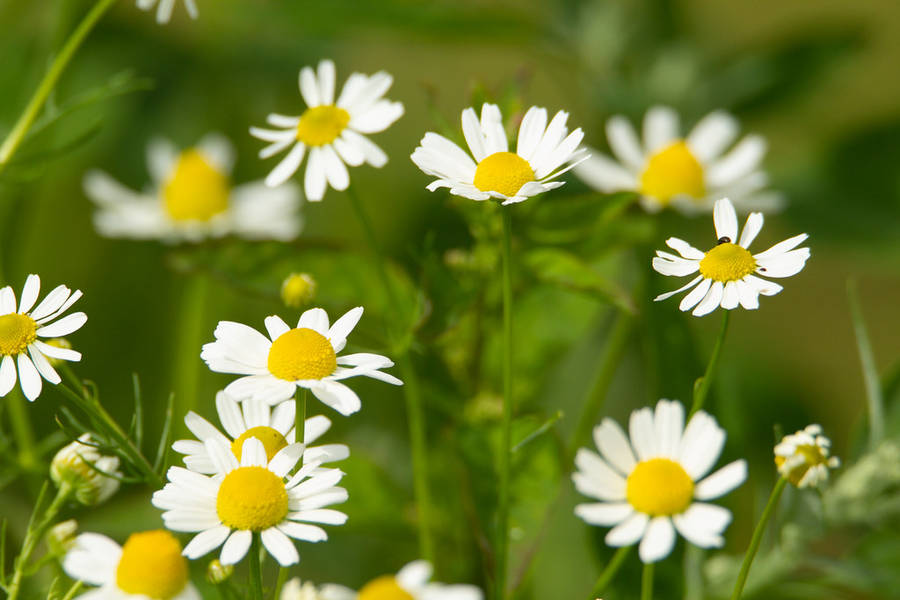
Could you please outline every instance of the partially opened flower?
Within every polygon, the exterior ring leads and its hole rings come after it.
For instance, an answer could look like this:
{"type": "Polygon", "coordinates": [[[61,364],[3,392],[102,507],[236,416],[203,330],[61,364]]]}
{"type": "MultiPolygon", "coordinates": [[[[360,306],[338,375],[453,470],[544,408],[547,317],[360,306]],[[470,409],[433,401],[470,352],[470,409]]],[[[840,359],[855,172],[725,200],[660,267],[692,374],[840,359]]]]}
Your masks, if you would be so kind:
{"type": "Polygon", "coordinates": [[[254,329],[236,322],[220,321],[215,331],[216,341],[203,346],[201,357],[213,371],[245,375],[226,386],[225,391],[237,398],[252,398],[274,404],[284,401],[294,395],[298,387],[307,388],[320,400],[346,416],[359,410],[361,406],[359,396],[340,381],[355,376],[366,376],[397,385],[403,385],[399,379],[380,370],[394,365],[387,357],[370,353],[360,353],[338,356],[345,346],[347,337],[363,315],[363,307],[358,307],[349,311],[329,327],[328,315],[322,308],[316,308],[305,311],[293,330],[278,316],[269,316],[264,320],[270,339],[254,329]]]}
{"type": "Polygon", "coordinates": [[[737,460],[707,476],[722,451],[726,435],[711,416],[702,411],[696,412],[685,428],[683,406],[677,401],[660,400],[655,409],[643,408],[633,412],[629,422],[630,441],[616,422],[606,418],[594,429],[593,436],[600,455],[588,449],[579,449],[575,460],[578,471],[572,475],[577,490],[602,502],[576,505],[575,514],[591,525],[613,527],[606,536],[606,543],[613,547],[629,546],[640,542],[639,555],[644,563],[656,562],[667,556],[673,549],[676,531],[692,544],[705,548],[722,546],[722,534],[732,518],[728,509],[706,502],[724,495],[738,486],[746,479],[747,469],[745,460],[737,460]]]}
{"type": "Polygon", "coordinates": [[[263,545],[281,566],[285,566],[299,562],[299,554],[291,539],[313,542],[326,541],[327,535],[322,528],[308,523],[340,525],[346,521],[346,514],[324,507],[346,501],[348,496],[345,489],[336,486],[344,474],[336,469],[319,470],[317,462],[309,463],[290,476],[303,451],[303,444],[296,443],[285,447],[269,460],[262,442],[252,437],[244,441],[239,462],[230,446],[215,440],[207,440],[206,445],[217,474],[210,477],[179,467],[171,467],[167,474],[169,481],[163,489],[153,494],[152,505],[165,511],[162,516],[167,529],[183,532],[199,532],[183,550],[186,557],[196,559],[221,546],[220,561],[223,565],[236,564],[247,554],[254,534],[259,534],[263,545]]]}
{"type": "Polygon", "coordinates": [[[797,488],[818,487],[827,481],[830,469],[834,469],[840,466],[840,459],[830,455],[831,441],[823,435],[821,426],[813,424],[793,434],[787,435],[774,448],[776,466],[780,474],[785,477],[797,488]]]}
{"type": "Polygon", "coordinates": [[[693,310],[693,316],[704,316],[719,307],[730,310],[740,305],[747,310],[758,309],[758,295],[772,296],[780,292],[783,286],[756,276],[780,278],[793,276],[801,271],[810,255],[809,248],[795,248],[809,237],[801,234],[785,240],[758,254],[750,254],[748,247],[763,227],[763,214],[751,212],[739,239],[737,215],[729,199],[725,198],[715,202],[714,221],[717,241],[715,246],[706,252],[698,250],[685,241],[674,237],[666,240],[667,245],[678,252],[680,256],[659,250],[652,262],[653,268],[662,275],[683,277],[700,272],[692,281],[677,290],[660,295],[654,299],[660,301],[693,287],[678,306],[683,311],[693,310]]]}
{"type": "Polygon", "coordinates": [[[519,129],[515,151],[511,153],[499,108],[493,104],[483,104],[480,122],[473,108],[467,108],[462,113],[462,128],[471,155],[447,138],[432,132],[427,132],[410,158],[425,173],[438,179],[427,186],[430,192],[446,186],[452,194],[480,201],[495,198],[505,204],[516,203],[563,185],[557,178],[586,157],[586,151],[577,149],[584,135],[580,127],[569,133],[567,126],[568,113],[560,110],[549,122],[546,108],[531,107],[523,117],[519,129]]]}
{"type": "Polygon", "coordinates": [[[201,596],[189,580],[189,569],[180,544],[172,534],[164,530],[133,533],[122,547],[106,536],[94,533],[84,533],[79,535],[62,561],[63,569],[69,577],[99,587],[78,597],[93,600],[200,600],[201,596]]]}
{"type": "Polygon", "coordinates": [[[108,500],[119,488],[122,474],[119,470],[119,457],[104,455],[98,450],[95,441],[89,433],[84,433],[77,439],[68,444],[58,451],[50,463],[50,477],[58,487],[69,486],[76,500],[86,506],[96,506],[108,500]]]}
{"type": "Polygon", "coordinates": [[[33,401],[40,395],[42,388],[42,378],[55,385],[61,382],[61,378],[50,363],[49,358],[71,361],[81,361],[80,352],[46,343],[39,338],[55,338],[68,335],[80,329],[88,319],[84,312],[78,312],[59,318],[83,295],[79,289],[74,292],[64,285],[57,286],[34,308],[40,292],[40,279],[38,275],[32,274],[27,277],[17,310],[15,294],[10,286],[0,289],[0,388],[0,397],[6,396],[14,387],[18,379],[24,394],[29,401],[33,401]]]}
{"type": "Polygon", "coordinates": [[[686,213],[710,211],[715,200],[728,195],[743,208],[762,210],[777,208],[781,203],[780,195],[765,189],[769,180],[760,166],[766,151],[766,141],[759,135],[747,135],[730,150],[726,152],[738,136],[740,129],[736,118],[722,111],[716,111],[706,116],[685,136],[681,135],[678,114],[669,107],[653,107],[646,113],[643,125],[643,141],[639,140],[635,130],[624,116],[614,116],[607,123],[608,142],[615,159],[593,150],[590,158],[576,167],[576,174],[589,185],[605,193],[629,191],[639,192],[644,209],[655,212],[670,205],[686,213]]]}
{"type": "Polygon", "coordinates": [[[313,583],[309,581],[305,581],[301,584],[300,579],[295,577],[287,582],[282,589],[279,600],[325,600],[313,583]]]}
{"type": "Polygon", "coordinates": [[[300,203],[299,188],[289,184],[272,190],[259,181],[233,186],[230,175],[234,161],[234,151],[229,141],[216,133],[205,136],[196,146],[179,152],[170,141],[158,139],[149,143],[147,155],[152,182],[149,189],[139,192],[127,188],[102,171],[91,171],[84,178],[85,193],[97,206],[94,222],[98,232],[107,237],[141,239],[160,239],[171,242],[196,241],[232,234],[249,239],[291,240],[298,235],[302,224],[297,211],[300,203]]]}
{"type": "Polygon", "coordinates": [[[347,165],[355,167],[367,163],[376,168],[384,166],[388,159],[387,155],[364,135],[384,131],[404,114],[403,104],[382,98],[393,83],[393,77],[382,70],[370,76],[352,72],[335,101],[335,64],[330,60],[321,60],[316,73],[309,65],[301,69],[299,79],[300,91],[307,108],[300,116],[268,115],[266,123],[278,129],[250,128],[250,135],[270,143],[258,154],[263,160],[288,149],[287,154],[265,179],[269,186],[277,186],[291,178],[298,170],[308,149],[308,160],[304,178],[304,186],[307,199],[311,201],[321,201],[328,185],[337,190],[345,190],[350,185],[347,165]]]}
{"type": "MultiPolygon", "coordinates": [[[[168,23],[171,18],[177,0],[137,0],[137,5],[139,9],[147,11],[152,10],[154,6],[157,6],[156,17],[158,23],[163,24],[168,23]]],[[[185,9],[192,19],[196,19],[199,13],[196,5],[195,0],[184,0],[185,9]]]]}
{"type": "Polygon", "coordinates": [[[430,582],[433,569],[427,561],[419,560],[407,564],[395,575],[386,575],[378,577],[365,585],[357,592],[344,586],[332,584],[323,585],[319,593],[323,600],[481,600],[483,595],[480,589],[474,586],[465,584],[449,585],[430,582]]]}

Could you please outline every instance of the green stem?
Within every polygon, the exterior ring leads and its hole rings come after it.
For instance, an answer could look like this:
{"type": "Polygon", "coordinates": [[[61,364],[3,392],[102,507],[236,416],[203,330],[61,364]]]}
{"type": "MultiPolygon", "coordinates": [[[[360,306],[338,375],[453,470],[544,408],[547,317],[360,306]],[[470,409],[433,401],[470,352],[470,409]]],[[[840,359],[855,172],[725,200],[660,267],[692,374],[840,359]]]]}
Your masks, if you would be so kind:
{"type": "Polygon", "coordinates": [[[684,600],[702,600],[704,597],[704,584],[701,570],[704,560],[704,549],[688,543],[685,549],[683,560],[684,594],[684,600]]]}
{"type": "Polygon", "coordinates": [[[179,306],[177,319],[175,360],[172,366],[172,388],[175,392],[176,414],[185,414],[196,407],[197,402],[199,373],[202,362],[199,356],[204,334],[204,310],[210,286],[209,278],[201,273],[193,273],[188,276],[179,306]]]}
{"type": "Polygon", "coordinates": [[[768,522],[774,512],[781,495],[788,481],[785,477],[781,477],[776,484],[770,496],[766,506],[758,523],[755,529],[749,546],[744,557],[731,599],[736,600],[740,598],[748,576],[750,568],[758,550],[768,522]]]}
{"type": "Polygon", "coordinates": [[[261,567],[262,557],[260,551],[260,533],[253,533],[251,545],[249,552],[250,584],[251,590],[251,597],[255,600],[263,600],[262,578],[261,567]]]}
{"type": "Polygon", "coordinates": [[[694,389],[693,402],[689,417],[702,408],[712,384],[714,374],[717,368],[724,340],[727,332],[731,311],[723,309],[723,314],[721,328],[704,375],[695,382],[694,389]]]}
{"type": "Polygon", "coordinates": [[[307,408],[307,401],[309,391],[305,388],[298,387],[295,396],[295,442],[305,443],[305,424],[307,408]]]}
{"type": "Polygon", "coordinates": [[[98,0],[72,33],[54,59],[47,72],[18,120],[0,147],[0,172],[9,163],[17,150],[57,82],[73,56],[84,40],[99,20],[117,0],[98,0]]]}
{"type": "Polygon", "coordinates": [[[29,416],[25,398],[18,388],[14,388],[5,400],[7,404],[11,426],[18,450],[18,461],[23,471],[30,472],[36,468],[37,462],[37,456],[35,452],[35,439],[29,416]]]}
{"type": "Polygon", "coordinates": [[[633,546],[624,546],[617,550],[600,575],[592,590],[591,599],[599,598],[612,581],[625,561],[633,546]]]}
{"type": "Polygon", "coordinates": [[[643,567],[641,586],[641,600],[652,600],[653,593],[654,563],[645,563],[643,567]]]}
{"type": "Polygon", "coordinates": [[[274,594],[272,595],[273,600],[280,600],[281,596],[281,592],[283,587],[287,580],[289,573],[288,568],[284,567],[279,567],[274,594]]]}
{"type": "Polygon", "coordinates": [[[861,363],[868,406],[869,428],[869,449],[873,451],[884,437],[884,403],[883,392],[865,321],[862,312],[855,280],[847,280],[847,290],[852,322],[857,343],[857,348],[861,363]]]}

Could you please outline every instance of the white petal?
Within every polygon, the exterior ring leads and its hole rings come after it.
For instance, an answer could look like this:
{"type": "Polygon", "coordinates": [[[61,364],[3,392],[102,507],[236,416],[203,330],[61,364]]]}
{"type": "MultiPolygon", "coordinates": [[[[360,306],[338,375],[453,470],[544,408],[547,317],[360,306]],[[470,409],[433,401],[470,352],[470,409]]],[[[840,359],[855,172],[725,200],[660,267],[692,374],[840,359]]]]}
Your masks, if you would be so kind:
{"type": "Polygon", "coordinates": [[[266,467],[268,463],[266,451],[261,441],[254,437],[248,437],[243,443],[241,453],[241,467],[266,467]]]}
{"type": "Polygon", "coordinates": [[[678,238],[671,237],[666,240],[666,244],[671,248],[677,251],[683,258],[693,260],[701,260],[705,257],[705,253],[694,247],[687,242],[678,238]]]}
{"type": "Polygon", "coordinates": [[[277,526],[280,531],[293,538],[313,543],[327,540],[327,534],[321,527],[286,521],[277,526]]]}
{"type": "Polygon", "coordinates": [[[195,536],[184,548],[183,555],[191,559],[196,559],[208,553],[223,544],[231,531],[231,529],[223,525],[203,531],[195,536]]]}
{"type": "Polygon", "coordinates": [[[330,145],[326,145],[319,148],[322,158],[322,162],[324,166],[326,179],[332,188],[339,191],[346,190],[349,185],[349,174],[345,165],[340,159],[335,151],[330,145]]]}
{"type": "Polygon", "coordinates": [[[28,348],[28,353],[41,376],[49,382],[55,385],[61,383],[61,378],[41,352],[32,344],[28,348]]]}
{"type": "Polygon", "coordinates": [[[23,392],[25,396],[29,401],[33,401],[40,395],[42,388],[42,378],[32,362],[26,354],[19,354],[17,360],[20,383],[23,392]]]}
{"type": "Polygon", "coordinates": [[[763,227],[764,219],[762,213],[754,212],[749,215],[741,235],[739,245],[746,249],[756,237],[763,227]]]}
{"type": "Polygon", "coordinates": [[[607,545],[615,547],[629,546],[634,544],[641,539],[645,532],[650,518],[645,514],[635,512],[623,522],[618,525],[608,532],[605,537],[605,541],[607,545]]]}
{"type": "Polygon", "coordinates": [[[696,484],[694,494],[696,499],[703,500],[708,500],[717,498],[731,491],[739,486],[746,480],[747,474],[747,463],[742,459],[733,462],[719,469],[696,484]]]}
{"type": "Polygon", "coordinates": [[[793,249],[807,239],[808,235],[804,233],[790,238],[774,245],[765,251],[764,251],[753,256],[758,260],[779,256],[793,249]]]}
{"type": "Polygon", "coordinates": [[[12,390],[16,383],[17,379],[17,373],[15,363],[15,359],[11,356],[8,355],[4,357],[0,363],[0,397],[4,397],[12,390]]]}
{"type": "Polygon", "coordinates": [[[726,435],[724,430],[718,426],[714,418],[703,411],[698,411],[691,419],[685,429],[679,451],[679,462],[692,479],[696,481],[707,473],[718,458],[724,444],[726,435]]]}
{"type": "Polygon", "coordinates": [[[78,312],[66,316],[51,324],[40,327],[37,331],[37,335],[46,338],[52,338],[66,336],[81,328],[86,322],[88,318],[86,314],[82,312],[78,312]]]}
{"type": "Polygon", "coordinates": [[[707,548],[721,546],[724,541],[720,535],[731,521],[731,515],[728,510],[716,505],[701,503],[693,503],[683,514],[673,516],[674,524],[679,533],[687,540],[697,546],[707,548]]]}
{"type": "Polygon", "coordinates": [[[690,310],[706,296],[712,284],[712,280],[708,279],[703,279],[695,288],[682,299],[679,305],[679,309],[685,312],[690,310]]]}
{"type": "Polygon", "coordinates": [[[547,110],[543,108],[533,106],[526,113],[522,120],[519,130],[516,153],[527,161],[529,161],[537,147],[546,127],[547,121],[547,110]]]}
{"type": "Polygon", "coordinates": [[[503,125],[501,113],[498,106],[490,103],[486,103],[482,105],[480,124],[482,132],[485,138],[485,152],[489,155],[499,152],[508,152],[508,143],[503,125]]]}
{"type": "Polygon", "coordinates": [[[768,296],[776,295],[782,291],[783,287],[777,283],[768,281],[751,275],[746,275],[743,280],[745,283],[751,286],[760,294],[768,296]]]}
{"type": "MultiPolygon", "coordinates": [[[[433,569],[430,563],[424,560],[418,560],[407,564],[399,570],[395,578],[402,588],[409,590],[413,590],[425,585],[430,579],[433,573],[433,569]]],[[[445,599],[450,600],[450,598],[445,599]]]]}
{"type": "Polygon", "coordinates": [[[575,507],[574,514],[590,524],[600,526],[613,526],[619,524],[630,516],[635,510],[626,502],[621,503],[600,503],[580,504],[575,507]]]}
{"type": "MultiPolygon", "coordinates": [[[[294,175],[302,162],[305,152],[306,147],[304,143],[298,141],[272,171],[268,175],[265,180],[266,185],[270,187],[276,187],[284,183],[294,175]]],[[[307,171],[310,168],[308,164],[307,171]]]]}
{"type": "Polygon", "coordinates": [[[687,143],[691,151],[701,164],[705,164],[719,156],[735,139],[739,131],[738,121],[731,115],[723,111],[716,111],[709,114],[699,121],[687,137],[687,143]]]}
{"type": "Polygon", "coordinates": [[[652,153],[669,144],[679,137],[679,119],[677,114],[672,108],[661,106],[654,106],[645,115],[643,127],[644,144],[647,151],[652,153]]]}
{"type": "Polygon", "coordinates": [[[332,341],[346,338],[355,327],[363,315],[364,309],[360,306],[352,309],[346,313],[335,322],[328,331],[326,337],[332,341]]]}
{"type": "MultiPolygon", "coordinates": [[[[220,562],[224,565],[236,564],[246,555],[251,545],[253,535],[250,531],[244,530],[239,530],[233,532],[224,544],[220,554],[220,562]]],[[[250,560],[256,560],[255,556],[250,560]]]]}
{"type": "Polygon", "coordinates": [[[329,326],[329,321],[326,311],[320,308],[314,308],[304,311],[298,321],[297,328],[309,328],[326,337],[328,336],[329,326]]]}
{"type": "Polygon", "coordinates": [[[322,105],[328,105],[333,104],[334,98],[336,73],[335,75],[335,66],[332,60],[325,59],[320,61],[318,67],[319,99],[322,105]]]}
{"type": "Polygon", "coordinates": [[[725,197],[715,202],[714,211],[714,221],[717,239],[735,243],[738,238],[738,224],[736,212],[730,200],[725,197]]]}
{"type": "Polygon", "coordinates": [[[674,401],[660,400],[657,404],[654,416],[654,427],[660,456],[672,459],[677,459],[679,447],[684,426],[684,409],[680,402],[674,401]]]}
{"type": "Polygon", "coordinates": [[[675,531],[671,519],[666,516],[660,516],[652,519],[649,523],[640,545],[639,550],[639,555],[642,562],[647,563],[656,562],[669,555],[674,547],[675,539],[675,531]]]}
{"type": "Polygon", "coordinates": [[[705,297],[701,301],[691,313],[695,316],[703,316],[710,313],[720,306],[724,292],[724,286],[722,282],[714,281],[711,286],[705,297]]]}
{"type": "Polygon", "coordinates": [[[658,251],[657,252],[661,256],[654,257],[651,264],[654,270],[663,275],[681,277],[696,273],[699,269],[699,262],[695,260],[691,260],[683,259],[674,255],[658,251]]]}
{"type": "Polygon", "coordinates": [[[658,295],[653,301],[661,301],[669,298],[685,290],[694,286],[703,279],[703,275],[698,275],[698,276],[680,288],[675,290],[658,295]]]}
{"type": "Polygon", "coordinates": [[[576,454],[575,463],[579,471],[573,474],[572,478],[578,491],[583,494],[603,500],[618,501],[625,499],[625,479],[604,462],[598,455],[581,447],[576,454]]]}
{"type": "Polygon", "coordinates": [[[654,428],[653,411],[649,408],[645,407],[632,412],[629,421],[629,431],[631,443],[635,450],[638,459],[642,461],[654,457],[658,455],[658,446],[654,428]]]}
{"type": "Polygon", "coordinates": [[[632,171],[639,171],[643,169],[645,157],[636,133],[634,129],[627,119],[621,116],[615,116],[607,121],[606,130],[609,144],[612,151],[621,162],[632,171]]]}
{"type": "Polygon", "coordinates": [[[485,148],[485,142],[483,133],[474,109],[468,108],[462,112],[461,122],[464,136],[471,152],[477,163],[484,159],[488,154],[485,148]]]}
{"type": "Polygon", "coordinates": [[[806,262],[810,256],[810,252],[809,248],[800,248],[780,255],[762,259],[757,259],[757,273],[770,277],[789,277],[797,274],[804,268],[806,262]]]}
{"type": "Polygon", "coordinates": [[[636,189],[637,182],[633,174],[601,153],[591,149],[591,155],[573,169],[575,174],[589,186],[602,192],[607,193],[636,189]]]}
{"type": "Polygon", "coordinates": [[[737,144],[730,152],[710,166],[706,174],[706,179],[708,187],[718,187],[725,186],[749,174],[758,168],[766,152],[766,141],[760,136],[748,135],[737,144]]]}
{"type": "Polygon", "coordinates": [[[314,147],[310,149],[309,158],[306,168],[304,179],[304,188],[306,196],[309,201],[320,201],[324,196],[327,185],[327,181],[325,159],[321,151],[321,147],[314,147]]]}
{"type": "Polygon", "coordinates": [[[342,415],[347,416],[356,412],[361,408],[361,401],[355,392],[348,387],[340,383],[324,381],[319,385],[311,389],[313,395],[321,401],[334,409],[342,415]]]}
{"type": "Polygon", "coordinates": [[[306,66],[301,69],[299,76],[299,88],[304,101],[308,107],[314,107],[322,104],[320,96],[320,92],[314,71],[311,67],[306,66]]]}
{"type": "Polygon", "coordinates": [[[593,430],[593,439],[604,458],[623,475],[629,474],[637,462],[631,447],[621,427],[612,419],[604,418],[600,425],[593,430]]]}
{"type": "Polygon", "coordinates": [[[724,309],[730,310],[735,308],[739,305],[740,299],[740,295],[738,290],[737,281],[729,281],[724,286],[721,307],[724,309]]]}
{"type": "Polygon", "coordinates": [[[39,295],[40,287],[40,279],[38,275],[34,274],[29,274],[23,287],[23,289],[18,310],[19,313],[27,313],[34,305],[39,295]]]}
{"type": "Polygon", "coordinates": [[[303,454],[305,446],[301,443],[293,443],[280,450],[272,459],[268,467],[270,471],[282,478],[284,478],[295,465],[303,454]]]}
{"type": "Polygon", "coordinates": [[[758,292],[756,288],[742,280],[736,281],[741,306],[747,310],[753,310],[758,309],[758,292]]]}
{"type": "Polygon", "coordinates": [[[287,536],[277,529],[273,527],[266,530],[260,534],[263,545],[282,567],[298,563],[300,559],[296,548],[287,536]]]}
{"type": "Polygon", "coordinates": [[[265,318],[265,326],[268,334],[271,340],[274,341],[283,334],[290,330],[290,328],[284,320],[274,314],[265,318]]]}

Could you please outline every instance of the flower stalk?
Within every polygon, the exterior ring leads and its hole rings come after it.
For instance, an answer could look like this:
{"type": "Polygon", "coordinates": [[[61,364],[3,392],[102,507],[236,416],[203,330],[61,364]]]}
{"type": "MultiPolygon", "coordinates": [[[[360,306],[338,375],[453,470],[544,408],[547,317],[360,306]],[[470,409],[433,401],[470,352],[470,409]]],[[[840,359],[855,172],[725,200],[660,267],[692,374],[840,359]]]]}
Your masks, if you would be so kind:
{"type": "Polygon", "coordinates": [[[497,547],[496,598],[500,600],[504,598],[509,549],[509,518],[511,463],[511,434],[513,409],[512,386],[512,350],[512,285],[511,244],[512,232],[511,213],[508,208],[501,207],[503,223],[503,238],[502,242],[503,270],[502,280],[503,284],[503,345],[504,349],[503,366],[503,403],[499,475],[498,519],[497,547]]]}
{"type": "Polygon", "coordinates": [[[752,536],[750,544],[745,554],[732,596],[730,600],[739,600],[747,580],[750,569],[757,553],[768,522],[772,516],[780,498],[788,482],[787,478],[781,477],[777,482],[770,496],[766,506],[756,527],[752,536]]]}
{"type": "Polygon", "coordinates": [[[708,364],[703,376],[695,382],[692,406],[688,417],[702,409],[711,387],[714,375],[718,366],[720,356],[724,340],[727,333],[731,311],[727,310],[722,310],[722,320],[720,330],[708,364]]]}

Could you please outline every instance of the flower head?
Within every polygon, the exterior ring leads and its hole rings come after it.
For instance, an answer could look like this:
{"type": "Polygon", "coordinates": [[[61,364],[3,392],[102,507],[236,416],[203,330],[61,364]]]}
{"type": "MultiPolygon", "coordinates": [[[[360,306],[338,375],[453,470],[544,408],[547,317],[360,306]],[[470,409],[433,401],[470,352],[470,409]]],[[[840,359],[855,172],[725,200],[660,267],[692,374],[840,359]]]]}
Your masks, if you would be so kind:
{"type": "Polygon", "coordinates": [[[313,583],[306,581],[301,584],[300,579],[295,577],[287,582],[282,589],[281,595],[279,600],[325,600],[321,595],[313,583]]]}
{"type": "MultiPolygon", "coordinates": [[[[137,0],[137,5],[139,9],[147,11],[152,10],[154,6],[157,6],[156,17],[157,22],[161,24],[168,23],[171,18],[177,0],[137,0]]],[[[199,15],[195,0],[184,0],[185,8],[191,18],[196,19],[199,15]]]]}
{"type": "Polygon", "coordinates": [[[775,462],[780,474],[785,477],[797,488],[818,487],[828,480],[829,470],[840,466],[840,459],[830,455],[831,441],[823,435],[821,426],[813,424],[793,434],[787,435],[774,447],[775,462]]]}
{"type": "Polygon", "coordinates": [[[85,433],[76,440],[60,449],[51,461],[50,472],[51,477],[58,487],[64,484],[72,486],[77,501],[87,506],[93,506],[103,503],[118,490],[122,473],[118,472],[119,457],[102,455],[98,450],[90,434],[85,433]]]}
{"type": "Polygon", "coordinates": [[[312,276],[306,273],[292,273],[283,281],[280,292],[281,298],[285,305],[291,308],[299,309],[310,303],[315,296],[317,285],[312,276]]]}
{"type": "Polygon", "coordinates": [[[465,584],[449,585],[431,582],[432,568],[431,564],[423,560],[417,560],[406,565],[395,575],[386,575],[378,577],[365,585],[357,592],[343,586],[332,584],[323,585],[320,592],[322,600],[481,600],[483,596],[481,590],[474,586],[465,584]]]}
{"type": "Polygon", "coordinates": [[[685,241],[674,237],[665,241],[667,245],[678,252],[680,256],[659,250],[652,263],[654,269],[664,275],[681,277],[700,272],[692,281],[677,290],[660,295],[654,300],[661,301],[688,289],[693,288],[682,300],[679,307],[683,312],[693,309],[693,316],[704,316],[719,307],[730,310],[740,305],[749,310],[758,309],[758,295],[772,296],[783,290],[782,285],[760,278],[755,275],[779,278],[790,277],[801,271],[810,255],[809,248],[795,248],[809,237],[801,234],[785,240],[758,254],[750,254],[748,247],[763,227],[763,214],[751,212],[739,239],[737,215],[729,199],[723,198],[715,203],[714,220],[717,241],[715,246],[706,252],[698,250],[685,241]]]}
{"type": "Polygon", "coordinates": [[[684,427],[684,407],[677,401],[660,400],[654,410],[643,408],[632,413],[629,424],[630,442],[618,424],[607,418],[592,432],[600,455],[588,449],[579,449],[575,461],[578,471],[572,475],[577,490],[602,502],[576,505],[575,514],[591,525],[613,526],[605,538],[609,546],[627,546],[640,542],[639,555],[644,563],[656,562],[667,556],[674,546],[676,531],[691,543],[704,548],[721,546],[723,532],[732,519],[727,509],[705,502],[719,497],[739,486],[746,479],[747,469],[745,460],[737,460],[707,476],[722,451],[726,435],[711,416],[699,410],[684,427]]]}
{"type": "Polygon", "coordinates": [[[206,576],[207,581],[216,585],[226,582],[233,574],[234,570],[234,565],[223,565],[219,559],[217,558],[211,560],[207,567],[206,576]]]}
{"type": "Polygon", "coordinates": [[[560,186],[564,183],[554,180],[574,166],[573,161],[585,160],[586,151],[577,149],[584,135],[580,127],[569,134],[566,122],[569,114],[560,110],[549,122],[546,108],[531,107],[522,119],[518,134],[516,151],[511,153],[499,108],[493,104],[483,104],[480,122],[473,108],[467,108],[462,113],[462,128],[471,156],[450,140],[433,132],[427,132],[410,158],[426,174],[438,178],[426,187],[431,191],[443,187],[449,188],[452,194],[480,201],[494,198],[505,204],[516,203],[560,186]]]}

